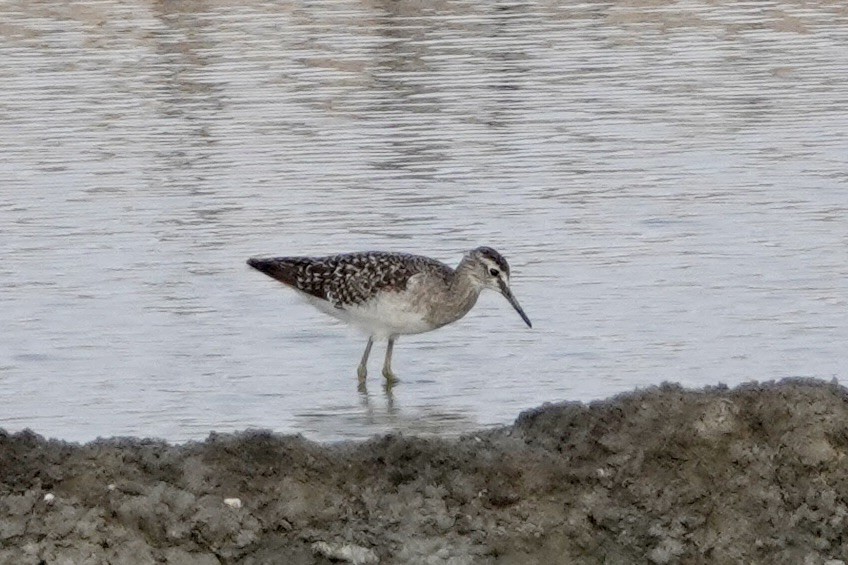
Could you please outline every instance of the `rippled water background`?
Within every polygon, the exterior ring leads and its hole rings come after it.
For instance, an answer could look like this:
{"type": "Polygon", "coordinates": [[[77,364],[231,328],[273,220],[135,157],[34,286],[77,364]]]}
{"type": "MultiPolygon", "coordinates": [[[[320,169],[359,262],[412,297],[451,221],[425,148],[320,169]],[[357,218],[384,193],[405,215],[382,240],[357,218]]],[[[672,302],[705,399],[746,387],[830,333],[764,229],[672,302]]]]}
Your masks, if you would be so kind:
{"type": "Polygon", "coordinates": [[[109,0],[81,3],[35,0],[5,0],[0,8],[0,427],[77,440],[122,434],[153,435],[179,441],[257,425],[322,440],[365,437],[383,431],[454,433],[512,420],[520,410],[548,401],[594,399],[668,380],[698,386],[796,376],[848,378],[848,14],[842,2],[619,1],[615,2],[409,1],[250,2],[109,0]],[[355,370],[366,339],[321,315],[243,262],[250,255],[317,254],[374,248],[420,252],[455,264],[466,249],[484,244],[498,248],[512,262],[514,291],[535,324],[529,331],[502,297],[486,294],[467,318],[451,328],[399,340],[393,365],[403,382],[387,395],[379,381],[382,346],[374,350],[369,390],[357,392],[355,370]]]}

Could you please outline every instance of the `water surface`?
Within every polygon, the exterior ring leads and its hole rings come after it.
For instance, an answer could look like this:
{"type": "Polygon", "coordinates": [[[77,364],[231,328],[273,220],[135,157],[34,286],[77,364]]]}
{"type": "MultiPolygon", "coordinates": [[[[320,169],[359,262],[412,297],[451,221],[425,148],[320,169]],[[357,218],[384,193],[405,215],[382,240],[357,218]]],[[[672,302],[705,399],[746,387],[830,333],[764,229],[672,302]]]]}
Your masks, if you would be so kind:
{"type": "Polygon", "coordinates": [[[50,1],[11,0],[0,6],[0,328],[0,427],[77,440],[122,434],[153,435],[179,441],[255,425],[323,440],[364,437],[383,431],[449,434],[512,420],[520,410],[548,401],[592,399],[669,380],[692,386],[803,376],[846,378],[848,334],[848,15],[838,2],[594,2],[588,3],[456,1],[262,3],[105,1],[81,5],[50,1]],[[441,331],[399,339],[393,364],[403,382],[387,395],[378,378],[382,349],[374,347],[369,390],[359,393],[354,372],[366,339],[325,317],[243,263],[251,255],[316,254],[368,249],[410,250],[456,264],[465,250],[484,244],[500,249],[512,264],[514,292],[535,324],[529,331],[503,298],[486,294],[467,318],[441,331]]]}

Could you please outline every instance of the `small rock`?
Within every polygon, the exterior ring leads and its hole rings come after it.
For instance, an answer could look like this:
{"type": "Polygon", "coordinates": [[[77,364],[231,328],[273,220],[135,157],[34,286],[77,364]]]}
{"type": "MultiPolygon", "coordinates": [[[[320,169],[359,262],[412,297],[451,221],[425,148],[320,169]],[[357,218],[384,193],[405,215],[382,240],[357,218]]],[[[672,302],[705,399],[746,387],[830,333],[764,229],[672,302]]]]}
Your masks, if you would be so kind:
{"type": "Polygon", "coordinates": [[[366,565],[379,563],[379,558],[373,550],[352,544],[330,543],[320,541],[312,544],[312,551],[331,560],[337,560],[352,563],[355,565],[366,565]]]}
{"type": "Polygon", "coordinates": [[[235,509],[240,509],[242,506],[242,501],[238,498],[225,498],[223,501],[225,505],[235,509]]]}

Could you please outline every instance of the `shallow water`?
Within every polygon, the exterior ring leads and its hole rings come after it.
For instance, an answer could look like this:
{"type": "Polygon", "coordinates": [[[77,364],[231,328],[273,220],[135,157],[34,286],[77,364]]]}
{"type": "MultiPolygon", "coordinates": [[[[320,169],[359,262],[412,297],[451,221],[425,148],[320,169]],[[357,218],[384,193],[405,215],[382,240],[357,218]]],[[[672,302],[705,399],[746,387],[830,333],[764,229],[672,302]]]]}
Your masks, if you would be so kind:
{"type": "Polygon", "coordinates": [[[313,439],[357,438],[388,430],[448,434],[512,420],[519,411],[546,401],[593,399],[671,379],[692,386],[799,375],[843,379],[848,373],[848,111],[848,15],[838,2],[678,3],[330,2],[229,5],[217,2],[101,2],[83,5],[23,0],[0,6],[0,226],[3,248],[0,270],[0,426],[76,440],[115,435],[155,435],[178,441],[251,426],[301,433],[313,439]],[[486,294],[467,318],[441,331],[399,339],[393,365],[403,382],[387,395],[379,381],[382,348],[374,347],[369,390],[359,393],[354,371],[366,339],[325,317],[243,263],[251,255],[316,254],[366,249],[410,250],[456,264],[464,250],[483,244],[498,248],[512,263],[514,292],[535,324],[529,331],[502,297],[486,294]]]}

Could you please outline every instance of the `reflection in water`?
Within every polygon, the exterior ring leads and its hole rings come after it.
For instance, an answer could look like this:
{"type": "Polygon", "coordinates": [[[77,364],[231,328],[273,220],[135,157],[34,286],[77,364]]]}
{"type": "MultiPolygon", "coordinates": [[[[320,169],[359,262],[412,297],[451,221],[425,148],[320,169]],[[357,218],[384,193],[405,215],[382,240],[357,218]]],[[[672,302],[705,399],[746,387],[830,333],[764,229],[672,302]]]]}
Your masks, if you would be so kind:
{"type": "Polygon", "coordinates": [[[398,1],[224,4],[212,1],[74,3],[12,0],[0,6],[0,152],[0,217],[4,249],[0,281],[0,426],[78,439],[117,434],[157,435],[178,440],[254,425],[322,439],[363,437],[383,431],[451,433],[510,421],[521,410],[547,400],[595,398],[669,379],[693,386],[795,375],[837,377],[848,370],[842,344],[848,341],[846,195],[848,22],[841,7],[827,3],[715,4],[440,2],[398,1]],[[405,380],[390,392],[358,391],[348,361],[360,355],[361,339],[249,274],[244,258],[264,254],[315,254],[368,249],[412,250],[455,264],[463,252],[480,244],[502,249],[513,265],[512,282],[535,326],[527,333],[498,297],[483,295],[471,316],[437,334],[408,337],[396,368],[405,380]]]}
{"type": "Polygon", "coordinates": [[[320,410],[312,410],[295,413],[296,428],[309,437],[320,437],[330,441],[349,439],[358,439],[389,430],[395,433],[411,435],[426,435],[453,436],[479,429],[480,423],[463,411],[457,410],[446,410],[440,405],[418,406],[413,409],[405,409],[396,402],[393,387],[383,384],[379,394],[370,392],[366,385],[359,385],[359,405],[342,404],[322,406],[320,410]]]}

